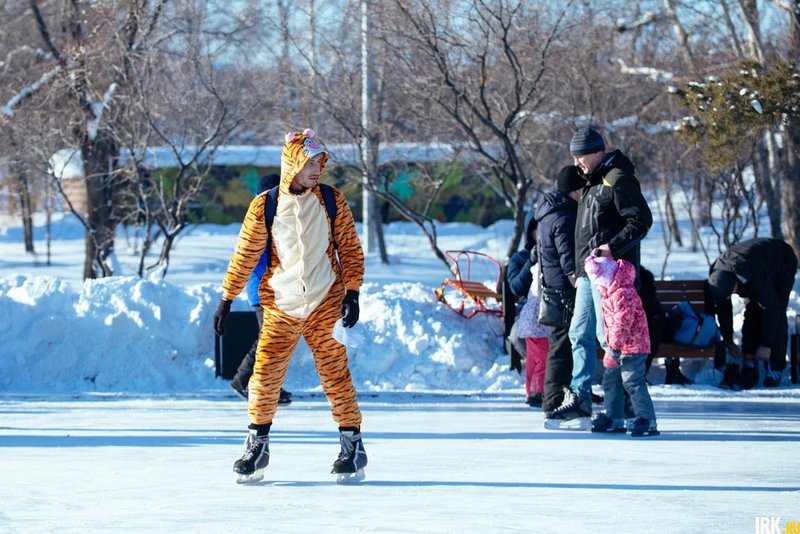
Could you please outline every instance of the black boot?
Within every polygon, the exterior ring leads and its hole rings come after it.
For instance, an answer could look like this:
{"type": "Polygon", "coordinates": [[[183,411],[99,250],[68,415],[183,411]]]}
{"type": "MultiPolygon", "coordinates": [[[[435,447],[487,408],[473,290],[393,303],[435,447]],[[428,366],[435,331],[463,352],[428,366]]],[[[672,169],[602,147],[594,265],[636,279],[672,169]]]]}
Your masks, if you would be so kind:
{"type": "Polygon", "coordinates": [[[230,386],[236,394],[241,398],[246,401],[248,400],[248,388],[247,383],[242,383],[237,377],[233,377],[235,378],[230,381],[230,386]]]}
{"type": "Polygon", "coordinates": [[[527,405],[533,408],[541,408],[542,406],[543,398],[541,393],[536,393],[527,397],[526,402],[527,405]]]}
{"type": "Polygon", "coordinates": [[[782,372],[778,371],[772,370],[770,365],[767,362],[766,367],[766,374],[763,383],[763,387],[774,388],[780,386],[781,381],[782,377],[782,372]]]}
{"type": "Polygon", "coordinates": [[[755,360],[746,360],[743,364],[739,378],[738,385],[741,389],[746,390],[753,388],[757,384],[759,375],[758,369],[755,360]]]}
{"type": "Polygon", "coordinates": [[[278,403],[280,405],[286,405],[291,404],[292,400],[292,393],[281,388],[278,403]]]}
{"type": "Polygon", "coordinates": [[[729,389],[738,389],[738,385],[740,373],[740,367],[738,363],[728,362],[725,367],[725,372],[722,380],[719,386],[720,388],[729,389]]]}
{"type": "Polygon", "coordinates": [[[665,362],[666,375],[665,380],[665,384],[676,385],[683,385],[690,384],[693,382],[683,374],[680,369],[680,360],[677,358],[667,358],[665,362]]]}

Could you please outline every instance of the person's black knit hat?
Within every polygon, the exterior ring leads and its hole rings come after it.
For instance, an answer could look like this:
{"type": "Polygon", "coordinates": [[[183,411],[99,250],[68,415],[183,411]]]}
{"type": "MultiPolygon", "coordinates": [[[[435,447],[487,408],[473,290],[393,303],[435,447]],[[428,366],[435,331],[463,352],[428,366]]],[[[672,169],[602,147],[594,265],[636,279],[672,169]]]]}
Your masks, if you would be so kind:
{"type": "Polygon", "coordinates": [[[729,271],[721,270],[714,270],[710,275],[708,281],[710,290],[713,296],[717,300],[724,300],[728,298],[732,295],[734,287],[737,281],[735,274],[729,271]]]}
{"type": "Polygon", "coordinates": [[[601,134],[590,128],[585,128],[576,132],[573,136],[570,143],[570,154],[573,156],[581,156],[605,150],[605,146],[601,134]]]}
{"type": "Polygon", "coordinates": [[[260,194],[274,187],[279,185],[280,181],[280,176],[275,173],[271,173],[261,177],[258,182],[256,195],[260,194]]]}
{"type": "Polygon", "coordinates": [[[569,165],[562,168],[559,172],[556,178],[556,190],[562,193],[567,193],[581,189],[588,183],[579,173],[579,168],[573,165],[569,165]]]}

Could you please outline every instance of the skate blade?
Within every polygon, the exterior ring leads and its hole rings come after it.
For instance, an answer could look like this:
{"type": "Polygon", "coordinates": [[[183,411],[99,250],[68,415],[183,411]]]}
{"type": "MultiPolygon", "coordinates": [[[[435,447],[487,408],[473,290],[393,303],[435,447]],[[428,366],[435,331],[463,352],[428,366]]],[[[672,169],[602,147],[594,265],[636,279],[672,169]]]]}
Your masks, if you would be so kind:
{"type": "Polygon", "coordinates": [[[255,470],[255,472],[249,475],[243,474],[238,474],[236,481],[237,484],[246,484],[255,483],[263,480],[264,476],[264,468],[255,470]]]}
{"type": "Polygon", "coordinates": [[[632,437],[645,437],[656,436],[660,435],[660,431],[656,430],[646,430],[648,431],[638,432],[634,432],[632,431],[630,435],[632,437]]]}
{"type": "Polygon", "coordinates": [[[592,427],[591,432],[599,434],[625,434],[628,429],[624,428],[600,429],[592,427]]]}
{"type": "Polygon", "coordinates": [[[365,472],[364,468],[360,468],[354,473],[341,473],[337,474],[336,484],[343,485],[355,484],[359,483],[365,479],[365,472]]]}
{"type": "Polygon", "coordinates": [[[583,431],[591,429],[591,419],[588,417],[577,417],[579,418],[567,419],[546,419],[544,423],[544,428],[550,430],[572,430],[583,431]]]}

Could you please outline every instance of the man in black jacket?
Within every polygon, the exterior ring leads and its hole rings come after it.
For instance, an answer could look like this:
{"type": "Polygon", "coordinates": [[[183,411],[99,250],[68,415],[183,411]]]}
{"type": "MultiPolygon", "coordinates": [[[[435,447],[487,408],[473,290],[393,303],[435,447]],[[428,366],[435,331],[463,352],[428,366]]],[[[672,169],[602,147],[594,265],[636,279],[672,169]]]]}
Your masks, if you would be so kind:
{"type": "MultiPolygon", "coordinates": [[[[537,205],[535,217],[539,224],[538,243],[544,286],[567,290],[574,295],[575,265],[575,223],[579,198],[582,190],[588,182],[580,175],[577,167],[571,165],[561,169],[557,176],[555,190],[544,195],[537,205]]],[[[569,387],[572,377],[572,350],[568,335],[569,325],[562,327],[552,327],[549,337],[549,347],[546,366],[542,409],[548,419],[552,416],[552,412],[563,403],[564,389],[569,387]]]]}
{"type": "Polygon", "coordinates": [[[631,161],[619,151],[606,152],[604,142],[599,133],[589,127],[575,132],[570,143],[570,151],[575,163],[589,183],[582,191],[578,207],[575,233],[576,261],[576,297],[574,313],[569,332],[573,356],[573,369],[571,387],[565,393],[563,404],[554,410],[552,428],[567,428],[590,429],[591,389],[596,367],[596,344],[599,339],[604,350],[606,344],[603,323],[600,319],[600,294],[593,289],[584,269],[584,262],[591,253],[629,261],[638,268],[640,257],[640,241],[644,238],[652,224],[652,214],[644,198],[631,161]]]}
{"type": "Polygon", "coordinates": [[[757,359],[764,361],[767,368],[763,386],[775,387],[780,384],[782,373],[786,366],[786,355],[788,328],[786,312],[798,264],[797,258],[792,248],[781,239],[760,238],[743,241],[733,245],[712,264],[709,277],[709,288],[714,298],[716,311],[723,339],[728,347],[729,358],[721,387],[751,389],[758,381],[757,359]],[[747,300],[742,329],[742,344],[740,349],[733,343],[733,315],[730,297],[734,293],[747,300]],[[740,368],[743,353],[744,361],[740,368]]]}

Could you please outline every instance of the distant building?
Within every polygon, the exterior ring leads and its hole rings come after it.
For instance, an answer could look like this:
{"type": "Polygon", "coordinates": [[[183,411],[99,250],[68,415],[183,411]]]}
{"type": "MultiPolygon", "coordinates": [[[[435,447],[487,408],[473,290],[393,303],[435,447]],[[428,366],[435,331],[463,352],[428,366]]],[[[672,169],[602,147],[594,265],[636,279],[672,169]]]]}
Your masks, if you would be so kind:
{"type": "MultiPolygon", "coordinates": [[[[212,166],[267,168],[279,169],[282,145],[221,145],[208,150],[199,158],[198,163],[207,164],[210,157],[212,166]]],[[[80,150],[64,148],[58,151],[50,157],[50,173],[60,180],[65,195],[78,213],[87,213],[88,207],[84,173],[84,167],[80,150]]],[[[394,162],[413,163],[429,163],[450,160],[459,152],[459,147],[444,143],[384,143],[380,145],[379,164],[385,164],[394,162]]],[[[148,148],[143,159],[143,165],[150,170],[178,168],[178,161],[171,147],[162,146],[148,148]]],[[[350,144],[333,144],[327,146],[331,156],[330,165],[356,165],[360,162],[358,146],[350,144]]],[[[197,148],[193,146],[186,146],[181,151],[182,160],[188,161],[195,155],[197,148]]],[[[120,160],[120,165],[124,165],[129,155],[123,151],[120,160]]],[[[472,155],[468,150],[458,156],[463,159],[472,155]]]]}

